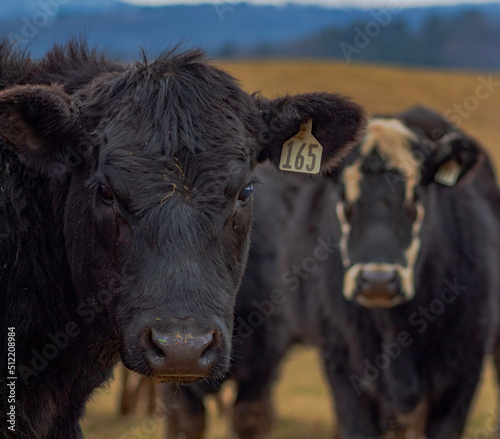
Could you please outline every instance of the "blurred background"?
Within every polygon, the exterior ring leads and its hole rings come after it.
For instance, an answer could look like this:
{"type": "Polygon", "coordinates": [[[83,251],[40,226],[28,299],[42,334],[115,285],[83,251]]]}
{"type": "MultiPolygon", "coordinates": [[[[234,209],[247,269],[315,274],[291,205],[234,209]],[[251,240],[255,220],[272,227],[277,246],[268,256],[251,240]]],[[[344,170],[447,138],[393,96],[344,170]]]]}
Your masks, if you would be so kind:
{"type": "Polygon", "coordinates": [[[91,41],[111,54],[126,59],[136,58],[141,45],[154,55],[167,45],[184,39],[187,45],[199,45],[206,49],[209,55],[219,58],[314,58],[391,63],[412,66],[478,69],[500,69],[500,3],[457,4],[450,0],[441,0],[449,5],[436,6],[429,0],[378,0],[333,1],[321,0],[292,4],[277,0],[259,1],[254,3],[216,2],[212,4],[193,4],[177,1],[175,5],[173,0],[90,0],[1,0],[0,29],[13,40],[30,44],[33,53],[40,54],[55,41],[62,41],[71,33],[85,33],[91,41]]]}
{"type": "MultiPolygon", "coordinates": [[[[328,91],[346,94],[367,108],[370,114],[395,112],[418,103],[432,107],[450,119],[455,125],[476,137],[489,151],[498,170],[500,159],[500,3],[475,2],[463,3],[451,0],[409,0],[305,1],[295,4],[269,0],[262,0],[251,3],[217,2],[213,3],[153,1],[79,0],[0,0],[0,35],[23,47],[29,47],[33,56],[38,57],[55,42],[63,42],[70,36],[84,35],[91,44],[120,59],[132,60],[140,56],[141,46],[151,57],[182,40],[185,47],[201,46],[212,60],[233,74],[247,92],[260,91],[268,97],[310,91],[328,91]]],[[[278,417],[276,438],[318,439],[330,437],[335,421],[332,411],[333,406],[316,352],[309,348],[296,348],[287,356],[275,394],[278,417]]],[[[98,392],[89,407],[83,425],[87,439],[115,439],[163,438],[163,419],[147,418],[145,403],[133,415],[123,418],[118,413],[118,400],[121,383],[118,378],[107,388],[98,392]]],[[[487,362],[468,423],[466,438],[488,438],[485,427],[496,414],[497,384],[492,369],[487,362]]],[[[228,421],[209,400],[210,416],[209,439],[229,438],[228,421]]],[[[222,393],[227,403],[233,397],[230,382],[222,393]]]]}

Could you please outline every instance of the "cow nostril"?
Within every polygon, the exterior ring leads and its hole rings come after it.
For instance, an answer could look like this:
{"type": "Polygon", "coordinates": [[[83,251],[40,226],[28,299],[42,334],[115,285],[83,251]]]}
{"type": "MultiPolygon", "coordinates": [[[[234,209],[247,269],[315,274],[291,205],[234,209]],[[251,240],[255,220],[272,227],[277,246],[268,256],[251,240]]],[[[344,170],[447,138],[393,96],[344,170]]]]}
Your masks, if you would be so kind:
{"type": "Polygon", "coordinates": [[[164,359],[166,355],[163,346],[167,342],[160,337],[158,337],[150,330],[148,330],[149,334],[148,338],[149,340],[149,345],[151,350],[158,358],[159,359],[164,359]]]}
{"type": "Polygon", "coordinates": [[[151,328],[148,328],[143,334],[142,339],[144,344],[143,345],[146,349],[154,355],[157,359],[161,360],[165,358],[165,352],[162,345],[163,340],[159,337],[156,337],[151,328]]]}
{"type": "Polygon", "coordinates": [[[205,363],[210,363],[214,362],[217,356],[217,351],[218,351],[220,335],[215,331],[212,334],[212,340],[201,354],[200,356],[200,360],[205,363]]]}

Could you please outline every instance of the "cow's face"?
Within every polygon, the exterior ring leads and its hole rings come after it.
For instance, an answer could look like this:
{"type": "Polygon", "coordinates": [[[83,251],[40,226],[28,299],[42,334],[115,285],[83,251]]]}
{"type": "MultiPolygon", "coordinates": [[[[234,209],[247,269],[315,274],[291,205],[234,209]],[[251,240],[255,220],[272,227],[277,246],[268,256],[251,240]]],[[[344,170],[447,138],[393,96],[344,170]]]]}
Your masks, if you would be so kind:
{"type": "MultiPolygon", "coordinates": [[[[152,151],[142,151],[141,144],[127,143],[126,138],[108,131],[108,126],[102,126],[102,135],[105,139],[94,151],[95,155],[74,174],[68,199],[66,231],[69,255],[79,252],[85,255],[85,267],[75,261],[76,269],[82,269],[85,277],[89,266],[93,267],[90,291],[105,291],[112,299],[108,306],[110,318],[120,338],[122,362],[130,369],[165,380],[188,380],[211,375],[226,368],[230,349],[234,300],[245,266],[252,215],[252,165],[245,141],[252,142],[235,130],[232,139],[221,139],[215,148],[197,152],[183,151],[171,156],[160,152],[165,145],[144,133],[140,140],[147,142],[152,151]],[[78,236],[74,232],[81,229],[83,223],[90,234],[78,236]]],[[[121,125],[117,132],[126,133],[128,128],[121,125]]]]}
{"type": "Polygon", "coordinates": [[[338,185],[336,212],[341,231],[340,249],[344,268],[344,278],[343,291],[345,298],[355,301],[364,307],[392,307],[412,299],[415,294],[415,279],[419,276],[417,264],[422,246],[422,240],[426,233],[426,216],[428,192],[441,165],[455,161],[451,144],[461,138],[457,132],[445,135],[435,142],[405,125],[402,120],[375,118],[369,124],[363,141],[353,152],[337,175],[338,185]]]}
{"type": "Polygon", "coordinates": [[[337,205],[337,217],[342,229],[341,246],[342,258],[345,269],[344,280],[344,293],[346,298],[355,300],[365,306],[393,306],[411,299],[414,295],[414,269],[420,249],[420,234],[425,212],[422,202],[416,196],[416,189],[420,181],[420,171],[419,164],[412,155],[412,143],[417,141],[416,136],[397,120],[374,119],[369,124],[365,139],[356,152],[357,158],[346,166],[341,173],[341,183],[342,199],[337,205]]]}
{"type": "Polygon", "coordinates": [[[95,81],[91,88],[82,92],[82,119],[94,135],[91,154],[74,173],[68,199],[66,232],[69,254],[81,253],[85,254],[85,267],[75,261],[75,270],[82,269],[82,279],[92,266],[91,291],[105,291],[113,298],[108,305],[110,319],[119,337],[122,362],[129,368],[164,381],[173,380],[187,381],[213,375],[227,368],[229,358],[234,300],[245,266],[252,215],[252,169],[256,164],[257,130],[262,128],[262,121],[256,119],[254,102],[218,71],[207,69],[201,72],[188,66],[165,76],[143,65],[136,70],[95,81]],[[78,235],[82,222],[90,233],[78,235]],[[106,109],[101,107],[106,98],[106,109]]]}
{"type": "Polygon", "coordinates": [[[119,348],[122,360],[128,368],[163,381],[190,381],[219,374],[228,369],[235,297],[245,267],[252,216],[252,171],[260,160],[278,161],[283,143],[298,132],[301,124],[312,117],[314,134],[323,145],[323,170],[332,165],[345,145],[354,141],[364,120],[360,107],[334,95],[314,94],[268,101],[250,96],[243,92],[227,74],[202,62],[192,54],[164,56],[154,63],[134,66],[128,70],[104,75],[72,97],[53,87],[21,87],[0,93],[0,103],[6,108],[2,128],[5,137],[20,151],[20,159],[37,172],[65,182],[66,200],[64,224],[67,256],[78,295],[102,305],[102,319],[108,322],[113,342],[119,348]],[[58,116],[59,136],[55,145],[49,133],[39,131],[30,114],[42,103],[58,116]],[[71,167],[75,149],[82,154],[77,166],[71,167]],[[15,134],[25,128],[25,135],[15,134]]]}

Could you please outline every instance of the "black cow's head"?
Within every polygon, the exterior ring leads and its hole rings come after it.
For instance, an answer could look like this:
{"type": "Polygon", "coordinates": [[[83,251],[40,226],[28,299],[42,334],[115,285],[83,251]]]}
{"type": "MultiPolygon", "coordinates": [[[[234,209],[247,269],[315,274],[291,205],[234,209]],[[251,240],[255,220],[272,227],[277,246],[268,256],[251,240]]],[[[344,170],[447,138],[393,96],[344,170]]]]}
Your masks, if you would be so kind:
{"type": "Polygon", "coordinates": [[[64,230],[66,253],[76,291],[80,298],[90,298],[104,306],[110,334],[128,368],[163,381],[187,381],[215,375],[227,369],[229,362],[234,300],[245,267],[252,216],[252,171],[258,163],[268,160],[278,164],[283,143],[297,133],[304,122],[313,119],[313,133],[323,146],[322,171],[330,168],[356,138],[365,121],[361,108],[342,97],[330,94],[308,94],[269,100],[243,92],[229,75],[203,61],[198,52],[167,53],[153,62],[139,63],[97,76],[92,82],[69,94],[62,87],[30,85],[11,88],[0,92],[0,133],[30,171],[45,176],[54,189],[53,195],[64,203],[64,230]]]}
{"type": "Polygon", "coordinates": [[[344,297],[367,307],[391,307],[412,299],[415,294],[415,280],[418,275],[418,264],[423,237],[426,233],[426,216],[428,193],[432,185],[446,185],[453,186],[459,182],[476,161],[478,149],[474,142],[433,111],[420,107],[416,107],[393,118],[378,117],[371,119],[363,140],[346,159],[343,167],[334,174],[339,182],[339,201],[335,206],[341,230],[340,250],[344,267],[344,297]]]}

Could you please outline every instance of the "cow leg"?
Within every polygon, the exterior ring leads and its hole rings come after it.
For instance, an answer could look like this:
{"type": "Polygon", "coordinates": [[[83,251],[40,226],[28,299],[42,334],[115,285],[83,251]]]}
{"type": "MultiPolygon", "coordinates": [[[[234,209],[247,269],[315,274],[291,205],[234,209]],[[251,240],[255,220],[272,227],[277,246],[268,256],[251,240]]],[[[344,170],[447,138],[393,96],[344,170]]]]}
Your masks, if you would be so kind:
{"type": "MultiPolygon", "coordinates": [[[[233,414],[233,430],[240,439],[262,439],[270,437],[272,427],[275,419],[275,415],[272,400],[272,386],[276,379],[280,363],[286,349],[286,344],[282,342],[280,350],[275,346],[270,346],[269,337],[262,342],[267,348],[257,353],[256,348],[256,343],[252,346],[247,346],[245,353],[247,359],[243,361],[234,377],[238,385],[238,391],[233,414]]],[[[262,336],[270,337],[271,331],[266,331],[262,336]]],[[[260,337],[256,333],[254,338],[260,337]]]]}
{"type": "Polygon", "coordinates": [[[155,397],[156,399],[155,385],[154,381],[146,377],[141,377],[138,383],[136,388],[135,403],[136,407],[141,401],[147,400],[147,412],[151,414],[156,409],[156,404],[155,397]]]}
{"type": "Polygon", "coordinates": [[[438,400],[431,403],[429,411],[429,419],[426,431],[426,437],[429,439],[456,439],[460,438],[464,429],[471,402],[475,392],[481,371],[482,362],[478,361],[474,368],[468,368],[467,373],[461,376],[457,377],[455,386],[451,389],[438,400]]]}
{"type": "Polygon", "coordinates": [[[359,382],[348,366],[347,353],[345,349],[339,349],[340,352],[336,352],[337,348],[329,351],[323,352],[324,363],[329,383],[330,383],[335,403],[337,418],[337,425],[334,437],[340,439],[377,439],[381,437],[381,430],[379,425],[377,409],[373,401],[369,397],[359,386],[359,382]]]}
{"type": "Polygon", "coordinates": [[[122,389],[120,397],[120,414],[125,416],[129,415],[135,411],[137,404],[139,392],[141,381],[137,382],[137,380],[133,378],[132,372],[123,366],[121,366],[122,372],[122,389]]]}
{"type": "Polygon", "coordinates": [[[221,392],[217,392],[213,394],[213,395],[218,411],[219,415],[222,416],[226,416],[228,413],[228,408],[224,400],[221,392]]]}
{"type": "Polygon", "coordinates": [[[168,418],[167,423],[166,439],[203,439],[204,435],[206,421],[205,420],[206,414],[202,396],[198,395],[191,387],[186,386],[164,385],[164,394],[167,407],[168,418]]]}
{"type": "Polygon", "coordinates": [[[252,336],[248,338],[242,349],[243,356],[239,359],[239,363],[234,376],[238,386],[238,390],[233,413],[233,429],[239,439],[264,439],[270,437],[275,418],[271,394],[272,386],[276,379],[280,363],[288,347],[284,333],[280,332],[283,328],[280,322],[273,322],[277,328],[263,326],[254,332],[252,336]]]}
{"type": "Polygon", "coordinates": [[[153,414],[157,406],[156,400],[157,394],[156,389],[157,391],[157,385],[154,381],[148,380],[149,381],[148,385],[149,389],[148,394],[149,397],[148,402],[148,412],[149,414],[153,414]]]}
{"type": "MultiPolygon", "coordinates": [[[[247,381],[239,383],[238,397],[235,403],[233,417],[233,427],[236,434],[240,439],[264,439],[269,437],[274,421],[275,416],[271,396],[271,383],[266,380],[265,384],[254,381],[247,381]]],[[[263,377],[260,377],[261,382],[263,377]]]]}

